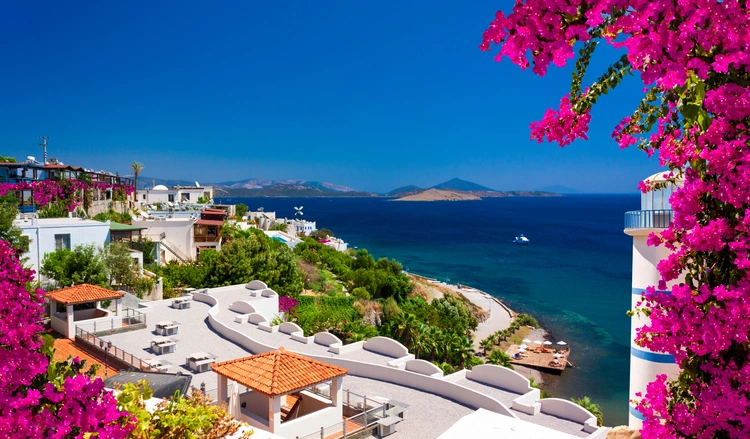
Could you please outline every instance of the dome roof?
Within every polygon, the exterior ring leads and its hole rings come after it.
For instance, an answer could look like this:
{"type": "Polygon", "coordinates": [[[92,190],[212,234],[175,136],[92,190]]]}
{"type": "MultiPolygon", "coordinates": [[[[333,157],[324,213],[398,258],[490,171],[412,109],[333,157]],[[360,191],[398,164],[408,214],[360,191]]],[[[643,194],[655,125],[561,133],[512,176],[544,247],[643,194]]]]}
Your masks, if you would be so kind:
{"type": "Polygon", "coordinates": [[[665,178],[665,175],[669,175],[671,171],[667,169],[656,173],[650,176],[643,180],[645,183],[645,181],[649,181],[653,183],[663,182],[667,182],[667,178],[665,178]]]}
{"type": "Polygon", "coordinates": [[[168,188],[164,185],[157,185],[153,187],[153,190],[168,190],[168,188]]]}

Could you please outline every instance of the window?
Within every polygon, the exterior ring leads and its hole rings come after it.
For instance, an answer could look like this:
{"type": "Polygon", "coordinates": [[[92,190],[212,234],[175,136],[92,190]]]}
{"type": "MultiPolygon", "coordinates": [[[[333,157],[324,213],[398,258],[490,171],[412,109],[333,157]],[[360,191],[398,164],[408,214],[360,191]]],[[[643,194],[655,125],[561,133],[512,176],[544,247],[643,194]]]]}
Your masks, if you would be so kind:
{"type": "Polygon", "coordinates": [[[181,193],[181,201],[189,201],[190,199],[190,193],[181,193]]]}
{"type": "Polygon", "coordinates": [[[142,200],[146,200],[146,194],[144,194],[146,193],[142,194],[142,200]]]}
{"type": "Polygon", "coordinates": [[[55,249],[58,250],[62,249],[66,249],[70,250],[71,249],[70,240],[70,234],[56,234],[55,237],[55,249]]]}
{"type": "Polygon", "coordinates": [[[168,194],[168,202],[174,202],[174,194],[168,194]]]}

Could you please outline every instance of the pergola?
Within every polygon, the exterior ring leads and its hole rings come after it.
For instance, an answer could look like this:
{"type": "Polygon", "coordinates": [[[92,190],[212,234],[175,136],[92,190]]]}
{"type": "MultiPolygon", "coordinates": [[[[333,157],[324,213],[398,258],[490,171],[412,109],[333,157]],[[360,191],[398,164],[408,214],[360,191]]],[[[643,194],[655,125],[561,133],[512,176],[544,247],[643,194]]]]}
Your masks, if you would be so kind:
{"type": "MultiPolygon", "coordinates": [[[[325,363],[287,351],[282,346],[277,350],[242,358],[211,364],[212,370],[218,374],[218,402],[228,402],[228,379],[245,387],[249,390],[238,395],[240,408],[239,413],[234,413],[235,418],[258,428],[286,437],[303,436],[342,421],[342,380],[348,369],[325,363]],[[330,380],[329,398],[304,389],[330,380]]],[[[236,411],[230,406],[230,413],[236,411]]]]}
{"type": "Polygon", "coordinates": [[[116,311],[115,315],[120,316],[122,312],[122,298],[125,293],[109,290],[98,286],[87,284],[80,284],[50,292],[46,295],[50,302],[50,315],[52,326],[56,331],[69,338],[75,338],[75,321],[89,320],[109,316],[108,312],[99,308],[99,301],[116,299],[116,311]],[[89,309],[74,310],[74,306],[89,303],[96,304],[89,309]],[[66,310],[65,314],[57,312],[58,304],[65,306],[66,310]]]}

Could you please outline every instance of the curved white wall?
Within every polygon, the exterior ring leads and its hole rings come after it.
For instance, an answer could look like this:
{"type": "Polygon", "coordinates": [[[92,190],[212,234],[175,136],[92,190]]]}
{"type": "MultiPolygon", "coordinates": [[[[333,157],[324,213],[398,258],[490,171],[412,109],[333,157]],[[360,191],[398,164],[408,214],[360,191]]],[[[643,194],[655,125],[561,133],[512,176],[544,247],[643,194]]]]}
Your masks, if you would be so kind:
{"type": "Polygon", "coordinates": [[[419,359],[411,360],[405,362],[405,370],[429,376],[440,377],[444,375],[442,370],[438,367],[432,363],[425,360],[419,359]]]}
{"type": "Polygon", "coordinates": [[[248,323],[249,323],[257,325],[260,323],[269,321],[263,315],[256,313],[252,313],[248,315],[248,323]]]}
{"type": "Polygon", "coordinates": [[[466,373],[466,378],[516,393],[521,394],[525,394],[533,390],[528,379],[513,370],[501,366],[488,364],[485,364],[474,367],[466,373]]]}
{"type": "Polygon", "coordinates": [[[335,335],[328,332],[319,332],[314,335],[314,343],[322,345],[329,346],[335,343],[339,343],[339,344],[343,345],[342,341],[335,335]]]}
{"type": "Polygon", "coordinates": [[[266,284],[264,282],[257,280],[253,280],[246,284],[246,288],[250,290],[260,290],[268,288],[266,284]]]}
{"type": "Polygon", "coordinates": [[[229,306],[229,310],[237,312],[243,314],[249,314],[257,312],[254,306],[250,302],[246,301],[235,301],[229,306]]]}
{"type": "Polygon", "coordinates": [[[408,349],[403,345],[397,341],[387,337],[380,336],[378,337],[371,338],[364,342],[364,349],[378,353],[395,358],[400,358],[409,354],[408,349]]]}
{"type": "Polygon", "coordinates": [[[591,432],[596,430],[597,421],[595,416],[587,410],[571,401],[555,398],[546,398],[540,400],[541,412],[547,414],[581,423],[589,427],[586,431],[591,432]],[[595,428],[591,429],[592,425],[595,428]]]}
{"type": "Polygon", "coordinates": [[[290,322],[284,322],[279,325],[278,332],[280,332],[288,334],[292,334],[299,333],[300,335],[303,334],[303,329],[294,323],[290,322]]]}
{"type": "MultiPolygon", "coordinates": [[[[333,357],[327,357],[307,354],[308,357],[331,364],[346,368],[349,374],[392,383],[439,395],[470,407],[477,408],[482,408],[512,417],[517,418],[506,406],[499,401],[481,393],[444,380],[386,366],[333,357]]],[[[261,353],[275,350],[276,348],[259,342],[217,320],[216,316],[219,312],[216,298],[205,294],[194,294],[194,300],[211,305],[208,314],[210,326],[231,341],[255,353],[261,353]]]]}

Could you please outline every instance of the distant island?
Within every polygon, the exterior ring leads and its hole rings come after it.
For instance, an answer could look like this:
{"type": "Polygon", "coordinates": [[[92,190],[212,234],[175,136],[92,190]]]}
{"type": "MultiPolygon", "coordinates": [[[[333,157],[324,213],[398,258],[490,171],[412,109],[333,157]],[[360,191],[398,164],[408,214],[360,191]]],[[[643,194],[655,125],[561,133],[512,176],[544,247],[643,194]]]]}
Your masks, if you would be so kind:
{"type": "MultiPolygon", "coordinates": [[[[454,201],[473,200],[492,197],[533,196],[559,196],[559,193],[540,191],[497,191],[479,184],[457,178],[438,184],[429,188],[423,188],[413,185],[406,186],[395,189],[385,194],[378,194],[371,192],[357,190],[346,186],[325,182],[302,180],[269,180],[249,178],[241,181],[229,181],[217,183],[205,183],[206,186],[212,186],[216,197],[233,197],[262,198],[266,197],[283,198],[314,198],[385,197],[403,199],[407,201],[427,201],[450,200],[454,201]]],[[[143,189],[152,187],[160,184],[168,187],[179,186],[194,187],[200,183],[196,181],[178,180],[166,180],[143,176],[139,180],[139,188],[143,189]]]]}
{"type": "Polygon", "coordinates": [[[411,185],[395,189],[386,195],[398,198],[394,201],[459,201],[480,200],[484,198],[529,196],[538,197],[548,197],[559,196],[561,195],[553,192],[539,191],[497,191],[487,187],[468,181],[455,178],[427,189],[411,185]]]}
{"type": "Polygon", "coordinates": [[[475,195],[469,192],[452,191],[433,189],[428,189],[414,194],[395,199],[394,201],[462,201],[481,200],[481,197],[475,195]]]}

